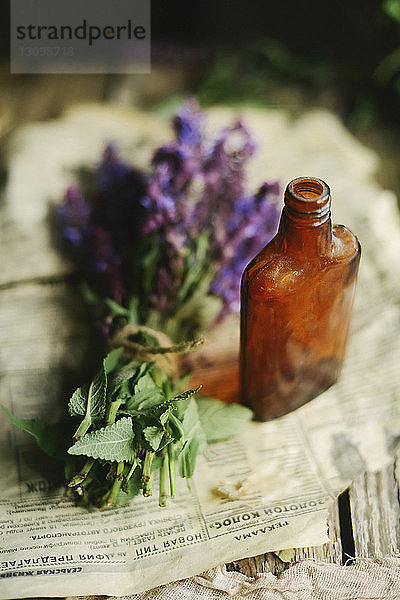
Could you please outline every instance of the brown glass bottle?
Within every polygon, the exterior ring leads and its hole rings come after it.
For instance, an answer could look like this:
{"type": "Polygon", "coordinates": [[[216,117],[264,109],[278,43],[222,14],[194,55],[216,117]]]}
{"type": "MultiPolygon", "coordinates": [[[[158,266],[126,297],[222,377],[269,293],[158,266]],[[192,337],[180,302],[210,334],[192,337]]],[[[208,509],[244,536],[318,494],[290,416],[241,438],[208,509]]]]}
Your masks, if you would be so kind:
{"type": "Polygon", "coordinates": [[[361,250],[358,240],[346,227],[339,225],[332,226],[330,210],[330,189],[321,179],[303,177],[291,181],[285,190],[285,204],[276,236],[247,266],[242,277],[241,298],[241,401],[253,409],[258,420],[268,420],[292,411],[324,391],[336,381],[343,363],[352,309],[355,286],[361,250]]]}

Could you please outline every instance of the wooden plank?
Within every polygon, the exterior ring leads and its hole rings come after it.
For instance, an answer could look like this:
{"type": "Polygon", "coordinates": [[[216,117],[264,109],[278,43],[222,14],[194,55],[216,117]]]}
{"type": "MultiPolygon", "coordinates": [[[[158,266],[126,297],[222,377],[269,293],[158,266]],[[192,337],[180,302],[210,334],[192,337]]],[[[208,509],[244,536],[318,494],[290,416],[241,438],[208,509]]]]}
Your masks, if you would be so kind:
{"type": "Polygon", "coordinates": [[[353,528],[354,545],[356,558],[381,558],[385,556],[397,555],[400,547],[400,519],[399,484],[396,478],[395,464],[392,464],[377,473],[368,472],[357,478],[349,489],[349,494],[353,528]]]}
{"type": "Polygon", "coordinates": [[[330,541],[320,546],[316,546],[296,549],[295,554],[294,562],[296,562],[307,559],[312,559],[330,563],[342,564],[342,547],[339,522],[339,513],[338,504],[336,501],[331,507],[329,512],[327,524],[328,530],[328,536],[330,541]]]}

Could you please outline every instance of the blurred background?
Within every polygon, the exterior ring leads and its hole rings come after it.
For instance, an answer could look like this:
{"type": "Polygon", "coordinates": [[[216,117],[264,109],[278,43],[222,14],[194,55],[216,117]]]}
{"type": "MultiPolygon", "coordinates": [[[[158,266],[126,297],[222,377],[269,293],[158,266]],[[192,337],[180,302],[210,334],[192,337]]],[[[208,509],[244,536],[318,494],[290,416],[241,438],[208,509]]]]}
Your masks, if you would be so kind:
{"type": "MultiPolygon", "coordinates": [[[[315,0],[304,2],[267,2],[260,0],[244,3],[237,0],[204,0],[200,4],[177,0],[170,3],[152,0],[152,73],[148,75],[10,75],[9,70],[9,0],[1,0],[0,134],[2,141],[19,125],[28,120],[40,120],[57,117],[68,105],[84,101],[110,102],[160,111],[169,110],[189,93],[197,96],[203,106],[217,103],[254,105],[285,108],[295,115],[311,107],[330,108],[363,143],[376,150],[383,160],[379,177],[382,184],[400,194],[400,143],[398,134],[400,127],[400,0],[354,0],[350,2],[334,1],[325,3],[315,0]]],[[[3,163],[3,182],[6,175],[3,163]]]]}

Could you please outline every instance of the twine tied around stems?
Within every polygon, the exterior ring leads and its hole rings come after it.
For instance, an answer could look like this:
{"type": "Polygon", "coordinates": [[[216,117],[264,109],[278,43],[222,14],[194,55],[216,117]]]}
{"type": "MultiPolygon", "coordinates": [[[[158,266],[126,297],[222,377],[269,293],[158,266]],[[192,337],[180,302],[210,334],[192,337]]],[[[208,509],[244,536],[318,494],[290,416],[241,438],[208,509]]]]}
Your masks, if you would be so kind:
{"type": "Polygon", "coordinates": [[[133,324],[128,324],[117,331],[110,341],[110,346],[113,348],[124,347],[123,356],[131,360],[136,359],[145,362],[156,362],[160,368],[164,369],[168,373],[172,375],[177,373],[178,369],[178,365],[177,356],[188,353],[194,350],[204,343],[204,337],[200,337],[193,340],[187,341],[181,343],[173,344],[172,340],[164,333],[145,326],[133,324]],[[147,333],[158,341],[159,345],[146,345],[132,339],[141,332],[147,333]]]}

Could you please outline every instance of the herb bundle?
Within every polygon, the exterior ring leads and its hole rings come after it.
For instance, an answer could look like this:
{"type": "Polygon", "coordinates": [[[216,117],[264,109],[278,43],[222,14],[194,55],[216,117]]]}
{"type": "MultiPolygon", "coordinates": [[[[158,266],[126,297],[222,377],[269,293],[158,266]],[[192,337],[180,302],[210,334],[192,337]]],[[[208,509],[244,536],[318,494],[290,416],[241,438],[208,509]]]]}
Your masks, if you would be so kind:
{"type": "Polygon", "coordinates": [[[242,406],[207,398],[193,399],[199,388],[177,393],[182,381],[175,382],[154,362],[124,361],[122,347],[110,352],[103,361],[102,367],[90,383],[78,388],[70,398],[68,408],[71,419],[52,427],[39,420],[21,420],[5,411],[12,423],[20,429],[34,436],[42,450],[51,456],[65,461],[65,474],[68,490],[87,507],[109,508],[123,504],[142,491],[144,496],[152,496],[154,477],[158,473],[159,506],[165,506],[168,496],[175,496],[175,464],[181,477],[190,479],[194,472],[197,456],[205,453],[208,443],[225,439],[239,432],[252,415],[250,410],[242,406]]]}
{"type": "Polygon", "coordinates": [[[121,505],[141,491],[146,496],[152,495],[153,481],[157,481],[160,506],[165,506],[167,497],[174,495],[176,463],[180,477],[192,478],[198,454],[206,453],[207,444],[235,435],[251,417],[250,410],[237,404],[228,405],[210,398],[194,398],[201,387],[184,391],[184,377],[180,377],[176,355],[196,347],[196,337],[230,313],[238,311],[240,278],[244,266],[274,236],[279,218],[279,184],[265,182],[253,196],[245,192],[245,164],[256,148],[248,131],[240,121],[225,129],[212,142],[204,135],[204,115],[193,100],[188,102],[172,121],[176,140],[155,150],[150,171],[146,173],[124,162],[113,145],[108,146],[97,169],[81,178],[80,185],[68,189],[64,199],[55,210],[65,249],[81,274],[84,297],[92,307],[94,316],[112,350],[91,382],[78,388],[69,400],[69,417],[53,428],[38,420],[20,420],[7,413],[14,425],[34,436],[42,450],[64,462],[68,490],[85,505],[103,508],[121,505]]]}

